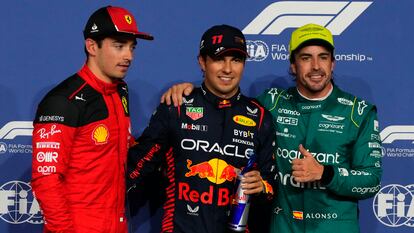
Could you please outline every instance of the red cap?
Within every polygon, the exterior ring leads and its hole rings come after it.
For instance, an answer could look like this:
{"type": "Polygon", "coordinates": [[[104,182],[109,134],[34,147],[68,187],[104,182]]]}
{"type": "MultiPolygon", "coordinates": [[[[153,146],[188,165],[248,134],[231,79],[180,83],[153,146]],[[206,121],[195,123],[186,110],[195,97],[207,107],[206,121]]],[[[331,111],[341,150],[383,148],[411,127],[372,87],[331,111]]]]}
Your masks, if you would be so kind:
{"type": "Polygon", "coordinates": [[[106,36],[122,34],[131,35],[137,38],[149,40],[153,40],[155,38],[153,36],[147,33],[141,32],[138,29],[136,21],[133,15],[129,11],[125,9],[120,7],[107,6],[97,10],[90,16],[83,32],[85,38],[95,38],[101,36],[106,36]]]}

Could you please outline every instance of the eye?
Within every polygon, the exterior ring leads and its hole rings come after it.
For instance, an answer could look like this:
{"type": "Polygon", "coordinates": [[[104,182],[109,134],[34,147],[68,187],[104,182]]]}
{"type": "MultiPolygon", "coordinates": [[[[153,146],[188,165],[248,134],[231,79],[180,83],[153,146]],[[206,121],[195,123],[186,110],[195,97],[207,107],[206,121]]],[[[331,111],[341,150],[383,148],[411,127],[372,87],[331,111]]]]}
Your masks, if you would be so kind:
{"type": "Polygon", "coordinates": [[[321,60],[328,60],[330,56],[328,55],[322,55],[320,56],[321,60]]]}
{"type": "Polygon", "coordinates": [[[308,61],[312,58],[309,56],[302,56],[300,57],[302,61],[308,61]]]}
{"type": "Polygon", "coordinates": [[[243,61],[241,58],[235,57],[231,60],[234,62],[238,63],[242,63],[243,61]]]}

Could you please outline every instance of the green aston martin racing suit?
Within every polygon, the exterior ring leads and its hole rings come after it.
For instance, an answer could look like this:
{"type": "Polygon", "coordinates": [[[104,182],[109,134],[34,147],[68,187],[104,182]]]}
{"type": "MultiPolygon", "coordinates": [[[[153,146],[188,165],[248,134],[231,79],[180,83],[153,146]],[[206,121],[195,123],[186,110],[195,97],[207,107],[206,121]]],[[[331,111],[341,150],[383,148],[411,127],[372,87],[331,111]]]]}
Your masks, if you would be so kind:
{"type": "Polygon", "coordinates": [[[285,90],[273,88],[266,91],[257,98],[272,114],[277,136],[276,163],[279,170],[278,175],[278,187],[271,226],[271,233],[350,233],[359,232],[358,215],[358,200],[365,199],[373,196],[380,189],[381,167],[381,144],[376,111],[376,107],[350,94],[346,93],[334,86],[332,92],[326,99],[318,101],[307,100],[300,95],[295,87],[285,90]],[[314,157],[319,163],[324,165],[324,172],[321,180],[316,182],[298,183],[292,177],[292,160],[304,157],[298,150],[299,143],[303,145],[314,157]]]}

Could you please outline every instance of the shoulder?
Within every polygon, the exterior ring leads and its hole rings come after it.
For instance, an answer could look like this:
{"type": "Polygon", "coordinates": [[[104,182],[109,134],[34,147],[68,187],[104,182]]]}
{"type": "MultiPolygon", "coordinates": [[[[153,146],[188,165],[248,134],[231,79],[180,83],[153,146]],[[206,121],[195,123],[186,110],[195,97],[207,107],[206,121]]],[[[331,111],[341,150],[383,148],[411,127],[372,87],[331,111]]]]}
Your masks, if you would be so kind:
{"type": "MultiPolygon", "coordinates": [[[[37,110],[36,114],[35,123],[61,123],[71,125],[75,124],[73,120],[79,112],[79,108],[74,101],[76,97],[76,93],[85,85],[85,81],[75,74],[60,83],[46,94],[39,104],[37,110]]],[[[82,103],[82,100],[77,102],[82,103]]]]}
{"type": "Polygon", "coordinates": [[[269,88],[262,92],[257,98],[257,99],[264,107],[270,111],[274,109],[278,104],[280,99],[289,99],[291,96],[288,92],[287,90],[279,88],[269,88]]]}
{"type": "Polygon", "coordinates": [[[245,106],[245,110],[242,111],[246,111],[246,116],[254,118],[260,129],[263,125],[267,127],[266,128],[272,125],[272,116],[271,114],[261,102],[256,98],[247,97],[243,95],[240,96],[241,100],[243,104],[241,105],[245,106]]]}
{"type": "Polygon", "coordinates": [[[370,114],[376,114],[376,106],[364,99],[347,92],[343,91],[342,90],[338,88],[337,94],[336,96],[336,100],[338,104],[350,109],[350,117],[353,122],[358,126],[362,124],[360,123],[370,114]]]}

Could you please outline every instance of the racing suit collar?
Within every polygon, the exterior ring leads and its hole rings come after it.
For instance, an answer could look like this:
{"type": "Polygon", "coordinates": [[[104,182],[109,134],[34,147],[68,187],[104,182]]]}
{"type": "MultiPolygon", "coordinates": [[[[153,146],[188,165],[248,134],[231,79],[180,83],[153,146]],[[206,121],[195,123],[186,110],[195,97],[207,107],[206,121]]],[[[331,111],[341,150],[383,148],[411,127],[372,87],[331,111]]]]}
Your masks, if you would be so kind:
{"type": "Polygon", "coordinates": [[[85,64],[78,73],[79,76],[83,78],[86,82],[96,90],[101,93],[105,95],[109,95],[117,91],[117,87],[120,82],[121,81],[116,80],[112,83],[106,83],[102,81],[98,78],[92,72],[86,64],[85,64]]]}
{"type": "Polygon", "coordinates": [[[204,96],[207,100],[209,102],[214,105],[219,109],[224,108],[230,107],[235,104],[240,100],[241,95],[240,88],[238,89],[237,93],[230,98],[229,99],[225,99],[218,97],[215,95],[210,91],[208,89],[205,85],[204,81],[201,86],[201,89],[204,96]]]}
{"type": "Polygon", "coordinates": [[[303,97],[301,95],[298,91],[296,87],[289,88],[288,93],[292,95],[295,101],[296,105],[298,111],[302,113],[309,113],[311,112],[323,110],[326,106],[333,105],[336,100],[336,96],[338,95],[338,87],[335,85],[333,85],[333,89],[331,93],[324,99],[322,100],[310,100],[303,97]]]}

